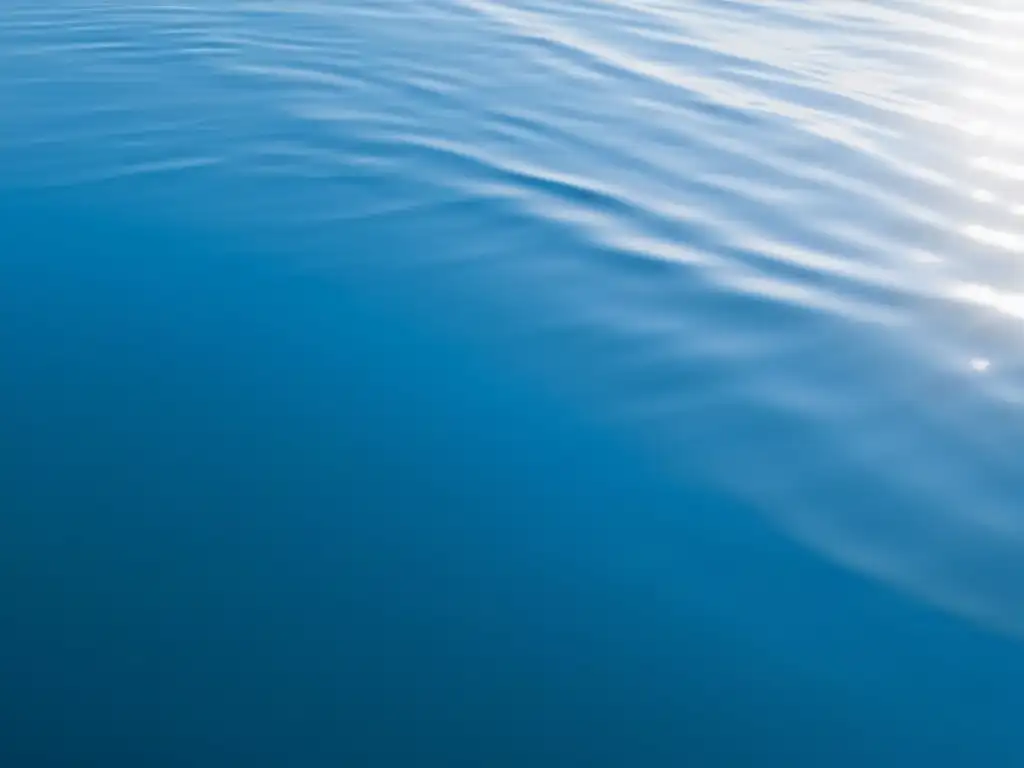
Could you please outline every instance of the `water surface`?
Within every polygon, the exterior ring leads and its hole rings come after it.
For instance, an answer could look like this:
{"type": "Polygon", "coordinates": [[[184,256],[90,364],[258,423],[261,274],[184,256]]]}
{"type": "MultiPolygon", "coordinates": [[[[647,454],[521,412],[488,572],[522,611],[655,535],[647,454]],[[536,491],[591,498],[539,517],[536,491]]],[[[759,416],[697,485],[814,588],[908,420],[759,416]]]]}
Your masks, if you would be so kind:
{"type": "Polygon", "coordinates": [[[1023,13],[1007,1],[659,2],[444,0],[342,4],[201,0],[175,5],[10,0],[0,27],[0,463],[2,467],[3,757],[12,765],[556,765],[1021,766],[1019,712],[1024,711],[1024,272],[1023,13]]]}

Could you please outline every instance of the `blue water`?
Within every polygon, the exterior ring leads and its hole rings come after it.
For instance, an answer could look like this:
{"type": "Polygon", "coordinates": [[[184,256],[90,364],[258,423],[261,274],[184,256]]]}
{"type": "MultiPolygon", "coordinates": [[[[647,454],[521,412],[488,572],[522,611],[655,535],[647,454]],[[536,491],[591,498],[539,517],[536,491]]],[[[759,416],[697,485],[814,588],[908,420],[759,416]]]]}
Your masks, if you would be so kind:
{"type": "Polygon", "coordinates": [[[688,0],[448,0],[111,2],[6,0],[0,21],[0,763],[14,767],[572,766],[1007,767],[1024,765],[1024,16],[1012,0],[688,0]]]}

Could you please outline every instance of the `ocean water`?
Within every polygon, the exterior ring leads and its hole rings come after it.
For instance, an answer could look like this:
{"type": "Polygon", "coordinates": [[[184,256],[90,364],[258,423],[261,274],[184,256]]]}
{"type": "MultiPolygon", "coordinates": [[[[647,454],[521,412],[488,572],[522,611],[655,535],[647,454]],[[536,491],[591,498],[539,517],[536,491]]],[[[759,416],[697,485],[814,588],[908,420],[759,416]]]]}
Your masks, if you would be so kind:
{"type": "Polygon", "coordinates": [[[0,762],[13,768],[61,766],[303,766],[851,767],[1024,766],[1024,11],[1012,0],[577,0],[186,1],[175,3],[5,0],[0,26],[0,762]]]}

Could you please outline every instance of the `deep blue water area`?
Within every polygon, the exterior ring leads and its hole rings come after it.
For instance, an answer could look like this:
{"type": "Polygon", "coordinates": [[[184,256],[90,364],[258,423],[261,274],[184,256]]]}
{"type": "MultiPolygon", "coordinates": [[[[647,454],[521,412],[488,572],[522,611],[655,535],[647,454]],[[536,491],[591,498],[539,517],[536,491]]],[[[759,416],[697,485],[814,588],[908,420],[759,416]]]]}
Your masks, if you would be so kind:
{"type": "Polygon", "coordinates": [[[936,0],[734,1],[378,0],[356,3],[202,0],[180,5],[11,0],[0,14],[0,759],[4,766],[281,766],[878,767],[1024,766],[1024,96],[1024,14],[1010,3],[936,0]]]}

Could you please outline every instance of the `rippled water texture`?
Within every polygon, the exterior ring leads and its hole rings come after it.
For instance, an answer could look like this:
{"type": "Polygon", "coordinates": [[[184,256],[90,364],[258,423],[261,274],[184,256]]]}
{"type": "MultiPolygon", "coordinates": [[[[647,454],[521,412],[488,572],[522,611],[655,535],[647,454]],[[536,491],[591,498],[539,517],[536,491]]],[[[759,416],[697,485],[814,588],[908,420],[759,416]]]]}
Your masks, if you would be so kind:
{"type": "MultiPolygon", "coordinates": [[[[402,309],[426,337],[454,339],[648,463],[660,482],[718,501],[678,508],[697,540],[674,543],[682,560],[709,541],[734,554],[730,569],[762,568],[757,543],[723,544],[745,519],[763,521],[833,565],[1011,641],[1024,635],[1024,14],[1011,0],[676,1],[444,0],[339,3],[215,1],[176,5],[7,0],[0,27],[0,190],[7,212],[57,210],[228,240],[263,262],[279,263],[402,309]]],[[[588,484],[587,472],[561,477],[553,469],[541,482],[588,484]]],[[[646,501],[619,504],[624,517],[644,516],[646,501]]],[[[82,249],[74,274],[88,273],[92,251],[82,249]]],[[[474,398],[469,383],[450,398],[474,398]]]]}

